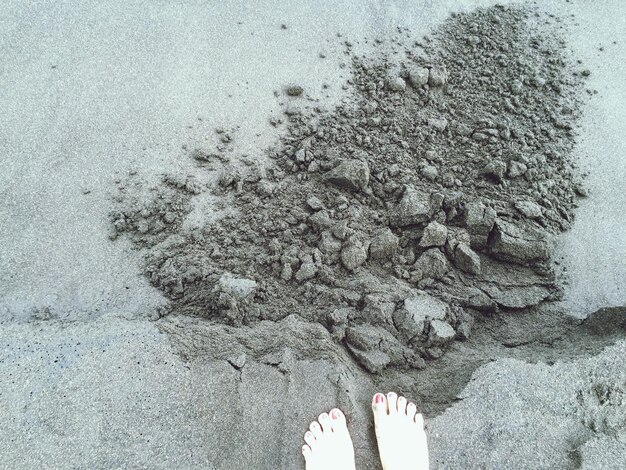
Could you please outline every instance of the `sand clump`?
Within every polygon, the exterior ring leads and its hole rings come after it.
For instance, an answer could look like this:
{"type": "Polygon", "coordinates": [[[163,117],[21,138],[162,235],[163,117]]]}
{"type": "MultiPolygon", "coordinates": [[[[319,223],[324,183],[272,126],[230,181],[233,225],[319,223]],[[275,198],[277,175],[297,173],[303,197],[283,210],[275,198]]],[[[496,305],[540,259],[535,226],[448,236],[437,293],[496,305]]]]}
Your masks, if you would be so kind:
{"type": "Polygon", "coordinates": [[[198,174],[219,173],[216,184],[197,183],[204,178],[165,176],[148,201],[136,198],[129,187],[118,198],[119,209],[112,215],[114,238],[124,233],[146,252],[146,276],[171,301],[162,314],[177,313],[235,326],[248,325],[264,320],[279,321],[294,313],[306,321],[323,324],[368,372],[378,374],[388,368],[423,368],[428,361],[442,356],[450,342],[469,338],[475,316],[500,310],[522,309],[560,298],[561,288],[551,262],[554,236],[571,226],[577,196],[583,193],[571,156],[582,97],[583,71],[569,60],[565,43],[559,36],[560,21],[526,9],[500,6],[453,15],[426,39],[402,46],[402,60],[391,60],[385,54],[353,55],[349,99],[330,112],[305,103],[301,86],[288,85],[283,134],[265,161],[242,167],[219,151],[193,150],[198,174]],[[183,225],[195,197],[202,194],[213,196],[224,217],[189,230],[183,225]]]}

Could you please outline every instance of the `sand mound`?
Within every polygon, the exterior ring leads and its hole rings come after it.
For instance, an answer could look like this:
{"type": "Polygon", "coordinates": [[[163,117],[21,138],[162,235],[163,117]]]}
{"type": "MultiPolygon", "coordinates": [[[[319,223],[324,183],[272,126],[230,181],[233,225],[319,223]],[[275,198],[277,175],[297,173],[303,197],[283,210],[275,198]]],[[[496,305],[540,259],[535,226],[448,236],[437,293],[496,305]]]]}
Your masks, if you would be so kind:
{"type": "MultiPolygon", "coordinates": [[[[564,42],[559,38],[560,21],[524,9],[500,6],[452,16],[432,36],[413,44],[403,44],[400,30],[395,44],[402,57],[391,59],[383,54],[357,58],[350,43],[344,43],[353,68],[349,98],[331,112],[316,108],[299,86],[286,87],[284,133],[265,161],[242,164],[229,153],[230,133],[219,128],[222,144],[216,149],[195,149],[190,155],[197,163],[196,175],[165,175],[146,203],[133,185],[124,184],[113,216],[114,236],[125,235],[146,251],[146,275],[171,301],[165,313],[190,315],[238,327],[265,320],[277,321],[295,313],[305,321],[323,324],[368,372],[379,373],[390,367],[416,369],[441,356],[452,341],[468,339],[475,316],[500,310],[524,309],[559,297],[560,286],[551,264],[553,236],[569,226],[581,188],[570,157],[581,100],[581,82],[589,72],[570,62],[564,42]],[[198,197],[210,197],[221,217],[187,230],[185,221],[198,197]],[[208,175],[220,175],[213,183],[205,183],[208,175]]],[[[296,349],[307,350],[306,337],[296,349]]]]}

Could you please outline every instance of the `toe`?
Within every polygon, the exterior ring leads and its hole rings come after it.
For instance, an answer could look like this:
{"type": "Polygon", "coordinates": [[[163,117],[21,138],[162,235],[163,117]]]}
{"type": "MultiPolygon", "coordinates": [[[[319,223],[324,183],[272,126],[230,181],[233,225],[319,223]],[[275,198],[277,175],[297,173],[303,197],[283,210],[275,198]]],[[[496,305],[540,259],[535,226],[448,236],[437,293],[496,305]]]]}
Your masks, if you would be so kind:
{"type": "Polygon", "coordinates": [[[385,395],[381,393],[378,393],[374,395],[372,402],[372,407],[375,418],[376,417],[388,414],[387,413],[387,401],[385,395]]]}
{"type": "Polygon", "coordinates": [[[410,420],[414,420],[414,419],[416,412],[416,406],[413,402],[409,402],[407,406],[407,416],[408,416],[410,420]]]}
{"type": "Polygon", "coordinates": [[[313,421],[310,425],[310,427],[309,428],[315,438],[318,439],[322,436],[322,430],[318,422],[317,421],[313,421]]]}
{"type": "Polygon", "coordinates": [[[393,415],[397,414],[397,394],[393,392],[389,392],[387,395],[388,409],[389,415],[393,415]]]}
{"type": "Polygon", "coordinates": [[[407,399],[403,396],[399,396],[397,402],[397,407],[398,413],[402,415],[406,415],[407,399]]]}
{"type": "Polygon", "coordinates": [[[422,430],[424,429],[424,421],[423,416],[421,413],[417,413],[415,416],[415,422],[421,431],[422,430]]]}
{"type": "Polygon", "coordinates": [[[324,433],[330,432],[332,431],[331,427],[330,418],[328,414],[327,413],[323,413],[318,416],[318,421],[324,433]]]}
{"type": "Polygon", "coordinates": [[[310,449],[314,447],[316,443],[316,439],[312,432],[311,431],[307,431],[304,436],[304,439],[310,449]]]}
{"type": "Polygon", "coordinates": [[[331,419],[330,422],[331,427],[334,432],[339,432],[347,430],[346,419],[343,413],[339,409],[335,408],[336,409],[331,410],[330,415],[331,419]]]}
{"type": "Polygon", "coordinates": [[[308,461],[310,458],[312,453],[310,448],[309,445],[304,445],[302,448],[302,453],[305,459],[305,461],[308,461]]]}

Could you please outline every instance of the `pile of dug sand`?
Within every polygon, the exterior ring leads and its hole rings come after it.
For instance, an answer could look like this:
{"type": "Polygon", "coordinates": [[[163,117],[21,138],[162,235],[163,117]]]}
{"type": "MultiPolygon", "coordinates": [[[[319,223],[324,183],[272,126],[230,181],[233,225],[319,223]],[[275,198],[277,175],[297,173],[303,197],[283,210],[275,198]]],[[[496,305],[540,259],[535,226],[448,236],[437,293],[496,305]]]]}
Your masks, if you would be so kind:
{"type": "MultiPolygon", "coordinates": [[[[323,325],[368,373],[421,369],[430,361],[441,357],[452,342],[470,337],[475,317],[499,311],[523,310],[560,297],[562,287],[551,260],[554,236],[569,227],[578,196],[585,196],[571,158],[585,77],[591,72],[569,59],[565,43],[560,37],[561,20],[522,8],[500,6],[453,15],[427,38],[407,45],[401,30],[392,45],[402,57],[379,54],[356,56],[349,41],[343,45],[353,61],[348,100],[331,111],[321,110],[299,85],[285,87],[285,116],[270,123],[283,128],[281,140],[267,152],[267,160],[242,163],[230,150],[232,137],[227,130],[218,129],[222,143],[217,149],[196,149],[189,153],[196,163],[196,174],[165,175],[146,203],[136,183],[122,182],[112,218],[114,237],[127,236],[146,253],[145,275],[171,301],[161,315],[176,313],[234,327],[249,326],[264,320],[276,322],[296,313],[302,321],[323,325]],[[188,230],[185,223],[196,197],[210,197],[221,216],[188,230]]],[[[314,347],[307,338],[300,338],[302,352],[314,347]]]]}

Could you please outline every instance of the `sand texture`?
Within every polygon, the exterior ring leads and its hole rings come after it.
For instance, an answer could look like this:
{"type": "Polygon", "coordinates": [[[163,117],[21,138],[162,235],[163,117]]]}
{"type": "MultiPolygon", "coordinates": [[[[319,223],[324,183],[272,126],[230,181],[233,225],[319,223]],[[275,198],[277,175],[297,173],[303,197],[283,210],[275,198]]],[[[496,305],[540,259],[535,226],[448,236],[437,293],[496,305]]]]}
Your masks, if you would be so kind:
{"type": "Polygon", "coordinates": [[[0,468],[139,468],[304,469],[300,448],[305,427],[320,413],[338,405],[346,413],[356,452],[357,468],[379,469],[369,401],[374,392],[393,390],[414,401],[425,416],[433,469],[617,469],[626,467],[626,192],[626,91],[626,7],[616,0],[595,5],[580,1],[520,2],[250,2],[87,2],[79,6],[47,1],[32,5],[6,0],[0,10],[0,107],[0,186],[0,375],[0,468]]]}

